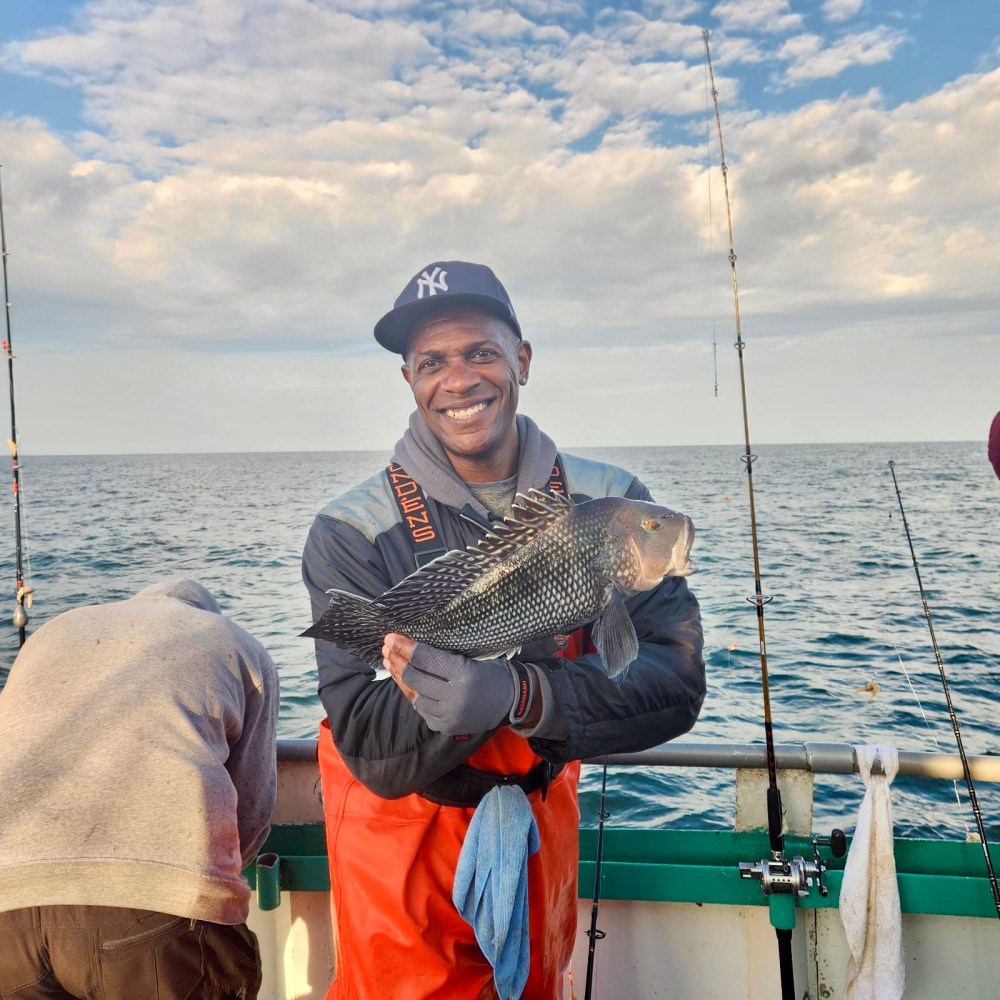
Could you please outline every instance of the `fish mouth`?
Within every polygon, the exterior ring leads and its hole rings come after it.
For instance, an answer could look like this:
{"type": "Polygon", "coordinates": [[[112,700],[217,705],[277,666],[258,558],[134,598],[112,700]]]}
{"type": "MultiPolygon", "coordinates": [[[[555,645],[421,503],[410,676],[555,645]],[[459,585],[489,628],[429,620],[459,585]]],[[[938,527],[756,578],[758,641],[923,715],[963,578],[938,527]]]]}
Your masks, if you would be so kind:
{"type": "Polygon", "coordinates": [[[491,406],[494,401],[492,400],[484,400],[458,408],[446,408],[438,411],[443,415],[452,420],[461,422],[471,420],[481,413],[485,411],[491,406]]]}
{"type": "Polygon", "coordinates": [[[683,529],[679,534],[673,548],[671,557],[672,563],[675,568],[675,575],[684,577],[689,576],[697,572],[697,567],[690,561],[689,554],[694,541],[695,530],[693,522],[686,517],[683,529]]]}

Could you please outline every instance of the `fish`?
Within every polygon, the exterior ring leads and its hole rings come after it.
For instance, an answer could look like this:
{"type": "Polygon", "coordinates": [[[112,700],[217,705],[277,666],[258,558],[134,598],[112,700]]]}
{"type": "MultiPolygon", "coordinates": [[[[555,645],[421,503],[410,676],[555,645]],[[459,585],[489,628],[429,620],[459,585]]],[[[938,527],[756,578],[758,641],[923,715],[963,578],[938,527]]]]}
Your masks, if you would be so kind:
{"type": "Polygon", "coordinates": [[[376,667],[381,666],[384,635],[393,632],[476,659],[515,655],[530,642],[568,634],[593,622],[592,636],[608,675],[618,678],[638,654],[638,640],[624,600],[658,586],[667,576],[686,577],[696,571],[689,557],[695,529],[690,517],[652,502],[618,497],[597,498],[576,504],[565,496],[533,490],[516,496],[510,515],[495,525],[477,544],[447,552],[421,567],[374,600],[341,590],[327,591],[332,601],[324,613],[302,636],[328,641],[376,667]]]}

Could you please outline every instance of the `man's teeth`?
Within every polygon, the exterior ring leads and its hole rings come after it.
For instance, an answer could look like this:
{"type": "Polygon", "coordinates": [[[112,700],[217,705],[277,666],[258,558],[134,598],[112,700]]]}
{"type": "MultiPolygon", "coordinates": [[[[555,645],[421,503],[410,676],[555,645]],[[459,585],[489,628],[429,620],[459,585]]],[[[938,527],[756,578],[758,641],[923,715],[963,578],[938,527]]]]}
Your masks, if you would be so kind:
{"type": "Polygon", "coordinates": [[[480,412],[486,409],[488,403],[482,402],[473,406],[464,409],[456,410],[445,410],[446,414],[451,418],[460,420],[467,419],[480,412]]]}

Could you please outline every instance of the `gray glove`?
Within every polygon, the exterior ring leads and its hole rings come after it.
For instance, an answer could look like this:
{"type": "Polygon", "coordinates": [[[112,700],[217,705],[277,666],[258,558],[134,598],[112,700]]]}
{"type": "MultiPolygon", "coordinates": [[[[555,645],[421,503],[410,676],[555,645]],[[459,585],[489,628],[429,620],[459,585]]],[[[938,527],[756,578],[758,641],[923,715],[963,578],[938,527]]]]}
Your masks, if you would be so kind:
{"type": "Polygon", "coordinates": [[[446,734],[464,734],[481,733],[494,729],[507,720],[521,689],[506,658],[476,660],[418,642],[415,646],[408,664],[401,673],[401,680],[418,693],[412,704],[431,730],[446,734]]]}

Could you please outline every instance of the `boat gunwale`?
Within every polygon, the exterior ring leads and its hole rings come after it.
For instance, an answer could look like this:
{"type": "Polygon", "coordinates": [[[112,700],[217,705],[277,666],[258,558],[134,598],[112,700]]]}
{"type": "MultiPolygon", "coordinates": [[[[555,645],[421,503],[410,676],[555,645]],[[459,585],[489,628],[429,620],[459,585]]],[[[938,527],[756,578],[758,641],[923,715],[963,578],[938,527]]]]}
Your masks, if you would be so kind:
{"type": "MultiPolygon", "coordinates": [[[[699,767],[729,769],[766,768],[766,748],[764,744],[742,743],[675,741],[635,753],[607,755],[608,766],[699,767]]],[[[775,744],[775,762],[778,769],[805,771],[820,774],[842,774],[859,773],[856,750],[852,744],[827,742],[775,744]]],[[[898,775],[937,779],[956,780],[965,778],[961,758],[957,753],[898,750],[898,775]]],[[[317,758],[317,739],[278,739],[277,744],[277,760],[287,762],[315,762],[317,758]]],[[[967,758],[971,776],[975,781],[1000,782],[1000,756],[970,754],[967,758]]],[[[583,759],[584,764],[603,765],[605,757],[583,759]]],[[[872,774],[885,773],[877,756],[872,768],[872,774]]]]}

